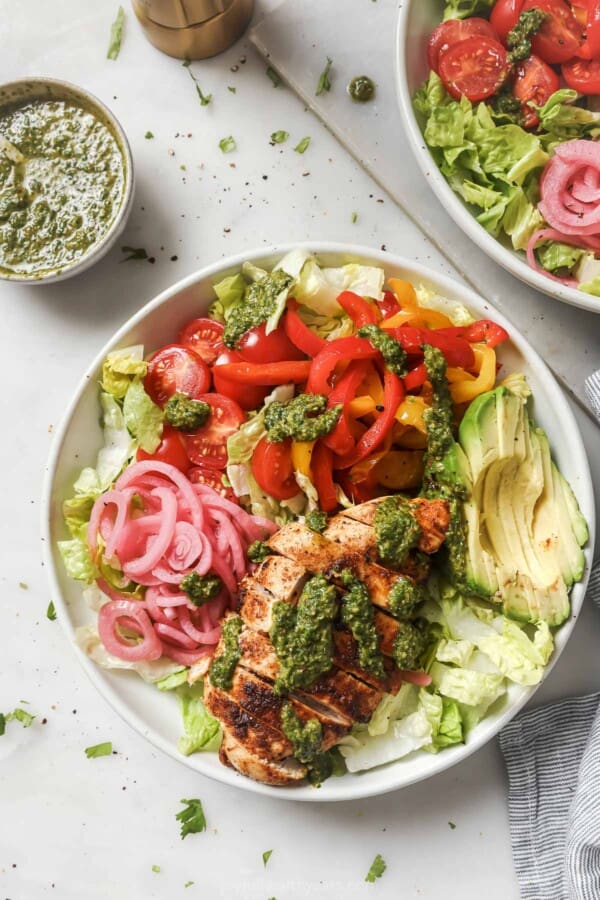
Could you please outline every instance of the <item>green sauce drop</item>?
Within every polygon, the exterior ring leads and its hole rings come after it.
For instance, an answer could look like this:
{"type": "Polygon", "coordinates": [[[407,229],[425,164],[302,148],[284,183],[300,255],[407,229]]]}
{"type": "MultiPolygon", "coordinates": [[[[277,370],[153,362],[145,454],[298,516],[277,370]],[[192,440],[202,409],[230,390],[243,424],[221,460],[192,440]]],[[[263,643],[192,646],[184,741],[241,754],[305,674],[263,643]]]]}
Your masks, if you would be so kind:
{"type": "Polygon", "coordinates": [[[358,102],[368,102],[375,96],[376,88],[375,84],[372,79],[365,75],[361,75],[353,78],[348,85],[348,92],[353,101],[358,102]]]}

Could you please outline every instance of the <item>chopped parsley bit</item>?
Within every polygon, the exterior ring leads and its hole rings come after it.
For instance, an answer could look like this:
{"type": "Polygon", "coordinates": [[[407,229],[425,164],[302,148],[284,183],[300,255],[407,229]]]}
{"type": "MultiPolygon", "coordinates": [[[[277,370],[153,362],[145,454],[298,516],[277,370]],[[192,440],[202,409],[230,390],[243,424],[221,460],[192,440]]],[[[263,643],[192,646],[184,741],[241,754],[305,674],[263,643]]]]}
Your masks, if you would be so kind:
{"type": "Polygon", "coordinates": [[[271,141],[278,144],[287,141],[289,135],[288,131],[280,130],[271,134],[271,141]]]}
{"type": "Polygon", "coordinates": [[[351,218],[351,220],[353,224],[357,222],[358,218],[358,216],[357,212],[353,212],[351,218]]]}
{"type": "Polygon", "coordinates": [[[373,883],[385,873],[387,866],[383,858],[380,854],[377,854],[373,861],[364,882],[373,883]]]}
{"type": "Polygon", "coordinates": [[[201,606],[205,603],[215,598],[220,592],[223,586],[220,578],[215,575],[200,575],[194,571],[185,576],[179,584],[180,590],[187,594],[192,603],[196,606],[201,606]]]}
{"type": "Polygon", "coordinates": [[[269,850],[264,852],[263,852],[262,856],[264,868],[267,864],[272,854],[273,850],[269,850]]]}
{"type": "Polygon", "coordinates": [[[328,519],[326,513],[319,510],[313,510],[306,515],[305,522],[306,525],[311,531],[322,534],[327,526],[328,519]]]}
{"type": "Polygon", "coordinates": [[[152,865],[152,872],[156,873],[160,873],[161,871],[161,867],[158,865],[152,865]]]}
{"type": "Polygon", "coordinates": [[[50,601],[46,612],[46,616],[48,620],[52,621],[56,620],[56,612],[55,607],[53,601],[50,601]]]}
{"type": "Polygon", "coordinates": [[[319,78],[319,79],[316,91],[316,96],[318,96],[325,92],[329,92],[331,88],[331,83],[329,76],[333,60],[327,56],[327,63],[319,78]]]}
{"type": "Polygon", "coordinates": [[[273,84],[275,88],[280,86],[282,84],[282,80],[278,73],[273,67],[269,65],[266,70],[266,74],[273,84]]]}
{"type": "Polygon", "coordinates": [[[294,149],[295,152],[302,154],[306,151],[312,139],[308,136],[302,138],[298,144],[294,149]]]}
{"type": "Polygon", "coordinates": [[[91,759],[111,755],[113,751],[112,742],[105,742],[86,748],[85,750],[86,758],[91,759]]]}
{"type": "Polygon", "coordinates": [[[154,139],[154,135],[151,131],[147,130],[144,136],[146,140],[154,139]]]}
{"type": "Polygon", "coordinates": [[[219,141],[219,147],[223,153],[228,153],[234,151],[237,147],[235,139],[231,135],[219,141]]]}
{"type": "Polygon", "coordinates": [[[122,246],[121,249],[122,252],[128,254],[121,262],[132,260],[144,260],[148,259],[147,251],[143,248],[135,248],[128,246],[122,246]]]}
{"type": "Polygon", "coordinates": [[[177,813],[175,817],[181,824],[181,838],[183,839],[188,835],[202,832],[206,830],[206,821],[201,802],[199,799],[183,799],[179,802],[184,804],[184,808],[177,813]]]}
{"type": "Polygon", "coordinates": [[[193,885],[194,883],[194,881],[190,880],[184,884],[184,888],[187,888],[193,885]]]}
{"type": "Polygon", "coordinates": [[[10,713],[4,714],[0,713],[0,736],[4,735],[5,731],[6,722],[13,720],[17,720],[26,728],[30,727],[36,717],[20,708],[16,708],[10,713]]]}
{"type": "Polygon", "coordinates": [[[303,442],[313,441],[330,433],[335,427],[340,417],[342,410],[342,403],[329,408],[327,398],[320,394],[301,394],[290,400],[281,402],[276,400],[270,404],[265,412],[264,423],[267,433],[267,440],[271,442],[280,443],[291,437],[295,440],[303,442]]]}
{"type": "Polygon", "coordinates": [[[272,553],[268,545],[262,541],[256,540],[249,545],[247,552],[248,559],[252,562],[257,563],[257,564],[262,562],[272,553]]]}
{"type": "Polygon", "coordinates": [[[2,736],[5,734],[6,724],[6,718],[4,714],[0,713],[0,736],[2,736]]]}
{"type": "Polygon", "coordinates": [[[228,91],[234,94],[236,93],[236,87],[234,86],[228,86],[228,91]]]}
{"type": "Polygon", "coordinates": [[[111,28],[109,45],[107,53],[107,58],[111,60],[116,60],[120,52],[123,35],[123,31],[125,16],[125,14],[122,6],[119,6],[116,18],[112,24],[111,28]]]}
{"type": "Polygon", "coordinates": [[[453,830],[456,829],[456,824],[450,821],[448,821],[448,823],[449,827],[453,830]]]}
{"type": "Polygon", "coordinates": [[[211,102],[212,98],[212,94],[204,95],[199,85],[197,80],[190,67],[192,62],[187,58],[182,64],[187,69],[192,80],[194,81],[197,94],[200,100],[202,106],[207,106],[211,102]]]}
{"type": "Polygon", "coordinates": [[[18,587],[24,590],[28,590],[28,586],[29,587],[26,583],[20,581],[18,587]]]}

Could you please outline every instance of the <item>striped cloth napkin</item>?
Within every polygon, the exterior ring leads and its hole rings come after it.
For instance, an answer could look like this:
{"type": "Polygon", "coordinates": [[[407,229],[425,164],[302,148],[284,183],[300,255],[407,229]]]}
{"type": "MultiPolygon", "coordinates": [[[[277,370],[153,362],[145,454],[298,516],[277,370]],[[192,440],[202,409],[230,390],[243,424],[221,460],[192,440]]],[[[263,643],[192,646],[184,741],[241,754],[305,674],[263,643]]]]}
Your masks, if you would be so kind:
{"type": "MultiPolygon", "coordinates": [[[[509,776],[509,815],[512,847],[522,900],[600,900],[600,692],[587,696],[565,700],[527,712],[504,728],[499,737],[509,776]]],[[[587,594],[600,605],[600,564],[592,572],[587,594]]]]}

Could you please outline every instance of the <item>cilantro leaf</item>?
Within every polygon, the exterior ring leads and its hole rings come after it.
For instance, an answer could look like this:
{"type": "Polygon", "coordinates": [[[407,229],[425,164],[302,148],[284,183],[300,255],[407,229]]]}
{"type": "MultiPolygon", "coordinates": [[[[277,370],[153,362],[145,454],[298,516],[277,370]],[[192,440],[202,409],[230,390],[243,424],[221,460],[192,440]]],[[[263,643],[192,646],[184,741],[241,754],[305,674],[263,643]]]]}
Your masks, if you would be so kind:
{"type": "Polygon", "coordinates": [[[448,821],[448,824],[451,829],[452,830],[454,830],[456,828],[456,824],[450,821],[448,821]]]}
{"type": "Polygon", "coordinates": [[[187,881],[184,885],[184,888],[187,888],[193,885],[194,883],[194,881],[190,880],[191,881],[187,881]]]}
{"type": "Polygon", "coordinates": [[[312,139],[308,136],[302,138],[296,147],[294,148],[295,152],[302,154],[306,151],[312,139]]]}
{"type": "Polygon", "coordinates": [[[329,92],[331,88],[331,82],[329,76],[333,60],[327,56],[327,63],[319,78],[319,79],[316,91],[316,95],[318,96],[325,92],[329,92]]]}
{"type": "Polygon", "coordinates": [[[263,852],[262,856],[264,868],[267,864],[272,854],[273,850],[269,850],[264,852],[263,852]]]}
{"type": "Polygon", "coordinates": [[[272,132],[271,137],[271,141],[275,143],[282,143],[286,141],[289,136],[289,132],[282,130],[272,132]]]}
{"type": "Polygon", "coordinates": [[[357,222],[358,217],[358,213],[357,212],[353,212],[351,218],[351,220],[353,224],[357,222]]]}
{"type": "Polygon", "coordinates": [[[4,714],[0,713],[0,736],[3,736],[5,734],[6,726],[6,718],[4,714]]]}
{"type": "Polygon", "coordinates": [[[175,817],[181,824],[181,838],[183,839],[189,834],[199,833],[206,830],[206,821],[201,801],[197,799],[183,799],[179,802],[184,804],[184,808],[177,813],[175,817]]]}
{"type": "Polygon", "coordinates": [[[212,98],[212,94],[204,95],[199,85],[196,83],[195,87],[202,106],[207,106],[211,102],[212,98]]]}
{"type": "MultiPolygon", "coordinates": [[[[36,717],[21,708],[16,708],[10,713],[4,715],[5,721],[16,720],[22,724],[24,728],[30,727],[36,717]]],[[[25,700],[20,702],[26,702],[25,700]]]]}
{"type": "Polygon", "coordinates": [[[236,87],[234,86],[228,86],[228,91],[234,94],[236,94],[236,87]]]}
{"type": "Polygon", "coordinates": [[[223,153],[227,153],[231,152],[236,149],[237,145],[235,139],[231,135],[219,141],[219,147],[223,153]]]}
{"type": "Polygon", "coordinates": [[[147,251],[143,248],[135,248],[128,246],[122,246],[121,248],[122,252],[128,254],[121,262],[132,260],[144,260],[148,258],[147,251]]]}
{"type": "Polygon", "coordinates": [[[84,749],[87,759],[97,758],[110,755],[112,754],[113,750],[112,742],[104,742],[84,749]]]}
{"type": "Polygon", "coordinates": [[[151,131],[147,130],[144,136],[146,140],[152,139],[154,138],[154,134],[151,131]]]}
{"type": "Polygon", "coordinates": [[[387,867],[385,862],[381,855],[377,854],[373,861],[364,882],[373,883],[383,875],[387,867]]]}
{"type": "Polygon", "coordinates": [[[282,80],[278,73],[272,66],[268,66],[266,70],[266,74],[268,78],[272,81],[274,87],[276,88],[282,84],[282,80]]]}
{"type": "Polygon", "coordinates": [[[51,621],[56,620],[56,612],[55,607],[53,601],[50,601],[49,605],[48,605],[46,613],[46,617],[51,621]]]}
{"type": "Polygon", "coordinates": [[[160,873],[161,869],[162,868],[158,865],[152,865],[151,870],[152,868],[152,872],[156,873],[160,873]]]}
{"type": "Polygon", "coordinates": [[[116,60],[119,54],[121,47],[125,17],[123,6],[119,6],[116,18],[112,24],[111,28],[109,45],[107,53],[107,58],[111,60],[116,60]]]}
{"type": "Polygon", "coordinates": [[[19,588],[23,590],[28,590],[28,585],[24,582],[19,582],[19,588]]]}

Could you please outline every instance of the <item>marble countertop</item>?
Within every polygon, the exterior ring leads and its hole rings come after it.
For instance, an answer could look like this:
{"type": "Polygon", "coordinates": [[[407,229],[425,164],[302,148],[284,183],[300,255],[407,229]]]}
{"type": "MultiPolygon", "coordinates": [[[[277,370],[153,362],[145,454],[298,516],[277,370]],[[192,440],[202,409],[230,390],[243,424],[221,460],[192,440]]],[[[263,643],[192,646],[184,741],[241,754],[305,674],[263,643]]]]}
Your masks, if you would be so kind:
{"type": "MultiPolygon", "coordinates": [[[[116,328],[144,303],[179,278],[220,257],[284,240],[339,240],[386,248],[446,272],[448,266],[422,234],[404,231],[402,214],[287,87],[275,88],[265,74],[265,64],[246,39],[217,59],[192,65],[203,91],[214,95],[210,106],[201,107],[188,72],[177,62],[159,54],[145,40],[129,7],[121,55],[115,62],[105,60],[110,26],[118,4],[88,0],[30,0],[22,5],[0,0],[0,81],[41,73],[75,81],[100,96],[118,116],[130,139],[138,174],[134,210],[120,244],[89,272],[62,284],[34,287],[0,284],[4,429],[0,483],[0,589],[0,710],[25,704],[37,719],[29,730],[11,722],[0,742],[0,791],[3,823],[0,839],[0,897],[7,900],[194,897],[294,900],[306,897],[436,898],[447,896],[509,900],[518,898],[509,843],[505,771],[495,741],[443,775],[381,798],[324,806],[271,800],[212,783],[156,751],[113,713],[84,676],[58,623],[47,621],[48,588],[40,557],[39,496],[52,433],[85,366],[116,328]],[[207,833],[181,840],[175,816],[182,798],[201,797],[208,821],[207,833]],[[376,852],[387,860],[388,870],[374,886],[363,881],[376,852]],[[84,747],[110,739],[117,755],[86,760],[84,747]],[[144,247],[156,262],[124,261],[120,246],[144,247]],[[217,143],[231,133],[238,150],[224,156],[217,143]],[[282,129],[291,133],[288,143],[271,146],[270,133],[282,129]],[[313,140],[304,156],[292,149],[305,134],[313,140]],[[274,850],[265,868],[261,853],[274,850]]],[[[587,605],[567,648],[534,702],[595,690],[600,680],[600,614],[587,605]]],[[[598,431],[578,412],[589,451],[598,443],[598,431]]],[[[276,0],[257,3],[257,16],[276,5],[276,0]]],[[[594,459],[596,486],[600,486],[599,462],[594,459]]]]}

